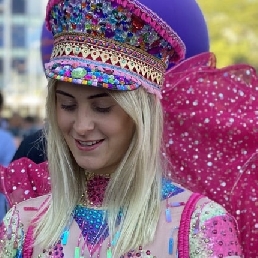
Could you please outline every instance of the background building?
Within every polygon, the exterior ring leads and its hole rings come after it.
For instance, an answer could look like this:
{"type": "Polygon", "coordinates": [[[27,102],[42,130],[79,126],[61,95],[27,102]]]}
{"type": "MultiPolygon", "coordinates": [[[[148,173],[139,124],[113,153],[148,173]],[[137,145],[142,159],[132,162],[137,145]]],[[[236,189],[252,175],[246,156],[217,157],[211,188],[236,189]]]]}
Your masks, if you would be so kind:
{"type": "Polygon", "coordinates": [[[6,109],[4,115],[11,116],[12,112],[18,111],[21,115],[36,115],[42,117],[44,116],[45,90],[47,81],[44,75],[40,57],[40,42],[41,30],[45,14],[45,7],[48,0],[0,0],[0,88],[3,92],[6,100],[6,109]]]}

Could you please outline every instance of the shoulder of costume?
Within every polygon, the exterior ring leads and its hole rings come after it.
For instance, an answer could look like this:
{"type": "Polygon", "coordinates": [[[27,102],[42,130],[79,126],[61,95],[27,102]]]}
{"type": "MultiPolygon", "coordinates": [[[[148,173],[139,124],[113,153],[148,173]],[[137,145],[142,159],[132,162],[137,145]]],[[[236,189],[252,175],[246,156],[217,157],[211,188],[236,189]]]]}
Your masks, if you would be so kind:
{"type": "Polygon", "coordinates": [[[13,205],[14,210],[15,208],[19,214],[20,221],[24,224],[26,225],[27,224],[39,215],[41,214],[41,212],[48,208],[50,199],[51,199],[51,195],[49,194],[47,195],[45,195],[34,198],[29,199],[21,202],[14,206],[13,205]]]}

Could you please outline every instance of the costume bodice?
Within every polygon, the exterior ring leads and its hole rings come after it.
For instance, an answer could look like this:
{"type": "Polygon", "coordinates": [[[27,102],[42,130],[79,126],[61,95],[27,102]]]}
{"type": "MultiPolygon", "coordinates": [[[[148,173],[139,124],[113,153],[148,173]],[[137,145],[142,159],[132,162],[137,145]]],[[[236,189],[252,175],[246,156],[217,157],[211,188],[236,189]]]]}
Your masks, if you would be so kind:
{"type": "MultiPolygon", "coordinates": [[[[197,198],[190,192],[173,183],[169,180],[163,179],[163,185],[160,217],[155,236],[154,241],[144,246],[140,246],[134,250],[129,250],[123,257],[168,258],[177,257],[178,253],[180,258],[191,257],[214,257],[213,254],[226,256],[230,253],[240,257],[241,250],[236,237],[236,229],[234,221],[226,212],[222,207],[206,198],[199,197],[197,198]],[[187,253],[183,254],[181,246],[186,246],[186,241],[189,246],[187,253]],[[180,233],[186,240],[180,242],[180,233]],[[193,198],[197,199],[196,203],[190,202],[193,198]]],[[[72,257],[76,258],[85,257],[112,257],[112,244],[109,239],[108,227],[104,219],[105,210],[85,207],[81,205],[76,206],[71,217],[71,221],[64,230],[60,239],[54,247],[48,250],[35,246],[32,256],[27,256],[23,253],[25,245],[25,235],[28,235],[28,224],[22,220],[24,213],[34,210],[29,206],[31,201],[27,201],[18,206],[14,206],[8,213],[2,226],[1,232],[6,232],[1,234],[0,255],[3,251],[11,257],[20,257],[25,258],[34,257],[51,258],[72,257]],[[14,231],[17,234],[9,234],[14,231]]],[[[49,197],[40,197],[41,201],[49,197]]]]}

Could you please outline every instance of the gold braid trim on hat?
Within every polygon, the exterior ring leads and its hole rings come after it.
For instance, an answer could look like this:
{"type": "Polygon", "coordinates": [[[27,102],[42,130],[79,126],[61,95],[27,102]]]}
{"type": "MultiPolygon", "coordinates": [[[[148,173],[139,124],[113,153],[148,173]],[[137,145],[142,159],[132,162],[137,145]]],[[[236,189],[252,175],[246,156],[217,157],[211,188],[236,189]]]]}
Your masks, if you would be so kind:
{"type": "Polygon", "coordinates": [[[133,47],[125,43],[120,43],[110,39],[95,37],[90,37],[82,33],[64,33],[56,36],[55,39],[54,46],[51,58],[51,61],[56,58],[61,58],[64,56],[68,56],[97,61],[112,65],[121,67],[122,68],[138,74],[150,81],[157,84],[161,87],[163,83],[163,77],[166,70],[166,65],[164,61],[157,58],[139,48],[133,47]]]}

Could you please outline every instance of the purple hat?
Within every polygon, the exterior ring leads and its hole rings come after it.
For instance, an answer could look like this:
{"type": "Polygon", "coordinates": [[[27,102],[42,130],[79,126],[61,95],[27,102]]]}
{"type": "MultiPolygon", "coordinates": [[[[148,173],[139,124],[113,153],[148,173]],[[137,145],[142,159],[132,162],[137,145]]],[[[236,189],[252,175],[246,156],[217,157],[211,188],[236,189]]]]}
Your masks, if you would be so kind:
{"type": "Polygon", "coordinates": [[[188,58],[204,52],[209,52],[209,38],[207,25],[204,18],[203,14],[199,6],[195,0],[162,0],[162,2],[155,0],[138,0],[143,4],[153,11],[160,17],[177,33],[184,43],[186,47],[186,54],[185,58],[188,58]]]}
{"type": "Polygon", "coordinates": [[[46,73],[47,77],[59,80],[116,90],[134,90],[142,86],[149,92],[154,93],[160,96],[165,72],[170,64],[178,62],[184,58],[185,52],[185,48],[184,44],[175,31],[156,14],[147,7],[135,0],[50,0],[47,6],[46,21],[48,29],[52,31],[54,38],[54,46],[50,62],[46,64],[46,73]]]}
{"type": "MultiPolygon", "coordinates": [[[[151,9],[156,11],[163,20],[167,22],[170,27],[177,33],[184,43],[186,47],[186,53],[185,58],[188,58],[204,52],[208,52],[210,47],[208,31],[207,25],[204,18],[203,14],[196,1],[197,0],[186,0],[182,1],[174,0],[164,0],[166,8],[162,5],[162,6],[157,4],[159,3],[155,0],[150,0],[146,1],[143,0],[139,1],[151,9]]],[[[44,22],[42,27],[41,40],[41,54],[43,66],[47,62],[49,62],[51,55],[53,47],[53,36],[51,32],[46,28],[46,23],[44,22]]]]}

